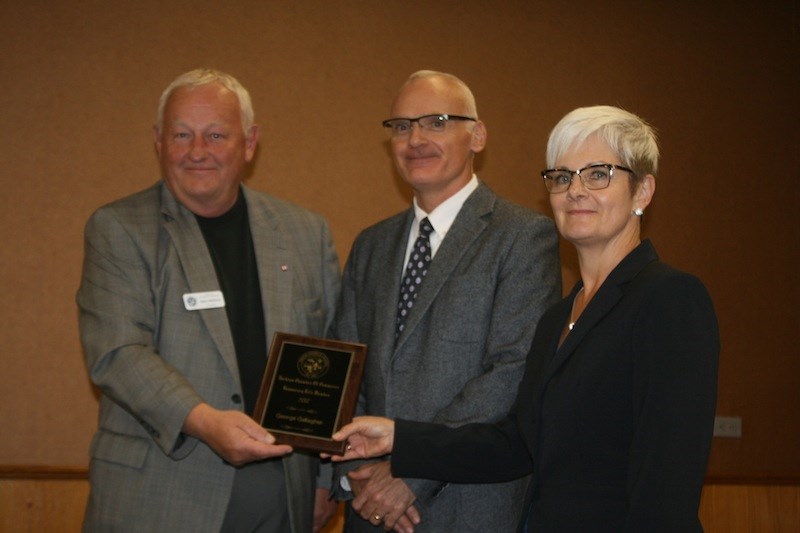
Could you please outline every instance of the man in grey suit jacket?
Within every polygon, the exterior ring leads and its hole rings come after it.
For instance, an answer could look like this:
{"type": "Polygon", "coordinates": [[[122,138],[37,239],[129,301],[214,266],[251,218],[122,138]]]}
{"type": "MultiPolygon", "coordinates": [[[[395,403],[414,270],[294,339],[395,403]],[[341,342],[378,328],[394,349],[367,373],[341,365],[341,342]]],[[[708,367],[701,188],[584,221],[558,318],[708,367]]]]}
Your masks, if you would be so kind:
{"type": "Polygon", "coordinates": [[[86,224],[83,278],[77,296],[80,313],[80,331],[90,376],[101,392],[99,426],[91,444],[90,493],[84,525],[86,531],[184,532],[255,531],[306,533],[312,531],[315,503],[322,522],[333,512],[327,489],[317,490],[318,459],[275,444],[272,436],[250,417],[266,361],[269,340],[276,331],[325,336],[330,325],[339,291],[338,262],[327,223],[321,216],[245,187],[241,182],[256,149],[258,134],[248,93],[232,76],[213,70],[196,70],[178,77],[162,94],[154,136],[164,179],[148,189],[100,208],[86,224]]]}
{"type": "MultiPolygon", "coordinates": [[[[499,198],[473,174],[472,157],[486,145],[486,128],[477,116],[474,98],[467,85],[452,75],[422,70],[409,77],[392,105],[392,118],[383,123],[391,135],[391,146],[397,169],[414,191],[414,207],[364,230],[355,241],[345,269],[341,301],[334,327],[337,337],[368,344],[368,355],[357,413],[453,424],[501,419],[512,405],[539,315],[560,298],[561,289],[557,237],[552,220],[499,198]],[[406,298],[398,310],[398,297],[407,262],[420,267],[417,279],[410,279],[411,306],[406,298]],[[427,243],[424,238],[420,254],[415,243],[423,220],[434,227],[427,243]]],[[[347,516],[347,531],[376,531],[395,526],[433,532],[468,531],[510,531],[517,525],[526,480],[490,485],[449,485],[429,480],[392,478],[387,460],[369,463],[348,463],[335,466],[334,490],[340,499],[352,499],[347,516]]]]}

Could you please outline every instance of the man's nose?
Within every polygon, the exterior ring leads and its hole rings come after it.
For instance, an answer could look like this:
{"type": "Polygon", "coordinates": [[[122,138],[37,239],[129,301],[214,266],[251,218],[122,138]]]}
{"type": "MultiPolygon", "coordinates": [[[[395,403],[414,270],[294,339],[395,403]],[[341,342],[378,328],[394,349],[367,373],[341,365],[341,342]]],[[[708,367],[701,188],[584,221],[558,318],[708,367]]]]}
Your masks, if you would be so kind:
{"type": "Polygon", "coordinates": [[[409,139],[409,143],[413,145],[418,145],[427,141],[427,137],[424,130],[421,125],[417,122],[418,123],[412,123],[410,127],[409,139]]]}
{"type": "Polygon", "coordinates": [[[207,152],[205,139],[201,136],[196,136],[192,141],[189,155],[191,159],[196,160],[201,160],[205,157],[207,152]]]}

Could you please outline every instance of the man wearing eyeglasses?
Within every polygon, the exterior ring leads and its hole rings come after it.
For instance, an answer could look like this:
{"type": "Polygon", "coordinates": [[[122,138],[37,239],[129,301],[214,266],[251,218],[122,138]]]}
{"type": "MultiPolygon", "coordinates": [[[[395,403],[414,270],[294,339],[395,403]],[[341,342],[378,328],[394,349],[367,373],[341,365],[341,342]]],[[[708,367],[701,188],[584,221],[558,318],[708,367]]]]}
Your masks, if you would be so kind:
{"type": "MultiPolygon", "coordinates": [[[[356,239],[345,269],[342,298],[334,324],[337,337],[368,344],[369,349],[357,413],[459,425],[471,422],[495,421],[505,415],[513,402],[537,321],[544,310],[561,298],[561,284],[556,232],[552,220],[497,197],[473,172],[473,156],[484,149],[488,130],[479,119],[471,90],[458,78],[446,73],[423,71],[413,73],[400,90],[383,125],[390,136],[391,149],[398,172],[414,191],[413,207],[363,231],[356,239]]],[[[511,531],[517,526],[526,480],[487,485],[446,484],[432,480],[392,478],[388,460],[338,464],[333,488],[339,499],[350,499],[345,530],[352,532],[392,529],[437,532],[462,531],[511,531]]]]}

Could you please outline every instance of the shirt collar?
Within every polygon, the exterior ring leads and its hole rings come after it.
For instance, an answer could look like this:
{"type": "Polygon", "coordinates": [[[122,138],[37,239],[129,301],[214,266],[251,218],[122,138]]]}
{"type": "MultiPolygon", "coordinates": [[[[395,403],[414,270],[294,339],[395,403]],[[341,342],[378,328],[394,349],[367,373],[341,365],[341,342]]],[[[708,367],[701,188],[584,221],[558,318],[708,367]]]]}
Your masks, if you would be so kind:
{"type": "Polygon", "coordinates": [[[479,185],[477,177],[474,173],[469,182],[457,192],[449,198],[440,204],[430,213],[426,213],[418,204],[415,197],[413,201],[413,206],[415,214],[415,221],[414,225],[417,226],[421,220],[427,217],[433,227],[436,234],[442,240],[449,230],[463,205],[466,200],[479,185]]]}

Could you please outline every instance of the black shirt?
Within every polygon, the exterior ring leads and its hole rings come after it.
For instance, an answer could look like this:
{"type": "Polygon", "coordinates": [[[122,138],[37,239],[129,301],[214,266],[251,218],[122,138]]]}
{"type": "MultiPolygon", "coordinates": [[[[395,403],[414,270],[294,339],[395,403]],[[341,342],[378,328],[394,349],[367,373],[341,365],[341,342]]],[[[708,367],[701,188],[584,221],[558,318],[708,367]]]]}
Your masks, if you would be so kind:
{"type": "Polygon", "coordinates": [[[267,361],[265,323],[258,274],[258,269],[244,196],[240,189],[236,203],[229,211],[218,217],[208,218],[195,215],[209,250],[225,301],[225,307],[235,347],[245,405],[245,413],[252,414],[267,361]]]}

